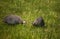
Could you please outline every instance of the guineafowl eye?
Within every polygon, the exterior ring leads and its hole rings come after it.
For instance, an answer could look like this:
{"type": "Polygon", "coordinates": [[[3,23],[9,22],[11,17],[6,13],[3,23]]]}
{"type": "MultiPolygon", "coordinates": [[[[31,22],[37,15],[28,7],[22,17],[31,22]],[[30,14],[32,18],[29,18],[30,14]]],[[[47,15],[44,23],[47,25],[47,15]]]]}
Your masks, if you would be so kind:
{"type": "Polygon", "coordinates": [[[38,17],[40,18],[35,19],[33,23],[33,26],[44,26],[45,24],[44,19],[42,17],[38,17]]]}
{"type": "Polygon", "coordinates": [[[8,24],[23,24],[23,20],[18,16],[14,15],[9,15],[4,18],[4,22],[8,24]]]}

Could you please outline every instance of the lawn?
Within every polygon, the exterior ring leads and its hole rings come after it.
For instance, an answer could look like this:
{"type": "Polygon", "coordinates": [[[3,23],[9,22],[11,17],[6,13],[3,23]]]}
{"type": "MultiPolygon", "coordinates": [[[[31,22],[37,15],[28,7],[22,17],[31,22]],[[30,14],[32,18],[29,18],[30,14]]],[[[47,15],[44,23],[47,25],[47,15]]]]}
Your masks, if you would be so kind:
{"type": "Polygon", "coordinates": [[[60,0],[0,0],[0,39],[60,39],[60,0]],[[10,14],[14,14],[20,16],[22,19],[26,21],[26,23],[22,25],[23,24],[15,25],[9,25],[3,22],[4,17],[10,14]],[[44,19],[45,23],[45,27],[36,27],[32,25],[32,22],[38,17],[40,17],[41,15],[44,19]]]}

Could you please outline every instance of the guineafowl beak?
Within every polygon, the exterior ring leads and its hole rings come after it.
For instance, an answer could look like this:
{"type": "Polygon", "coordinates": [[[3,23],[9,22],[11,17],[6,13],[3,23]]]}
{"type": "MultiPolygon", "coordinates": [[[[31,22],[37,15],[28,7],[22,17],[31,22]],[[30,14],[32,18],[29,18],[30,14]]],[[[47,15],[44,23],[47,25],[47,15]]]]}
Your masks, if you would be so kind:
{"type": "Polygon", "coordinates": [[[23,21],[23,24],[27,23],[25,22],[27,21],[23,21]]]}

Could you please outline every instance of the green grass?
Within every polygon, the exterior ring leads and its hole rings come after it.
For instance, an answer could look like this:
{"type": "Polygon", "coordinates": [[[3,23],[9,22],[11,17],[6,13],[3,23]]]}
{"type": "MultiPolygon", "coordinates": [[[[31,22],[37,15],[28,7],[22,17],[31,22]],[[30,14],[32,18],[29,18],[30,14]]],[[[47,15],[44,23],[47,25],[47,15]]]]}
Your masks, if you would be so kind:
{"type": "Polygon", "coordinates": [[[0,39],[60,39],[60,0],[0,0],[0,39]],[[26,22],[26,24],[20,25],[22,24],[17,25],[13,26],[15,25],[10,25],[3,23],[3,20],[6,15],[10,15],[8,14],[15,14],[22,17],[22,20],[23,18],[26,22]],[[42,16],[44,18],[45,24],[46,27],[34,27],[32,24],[33,21],[38,17],[39,17],[42,16]]]}

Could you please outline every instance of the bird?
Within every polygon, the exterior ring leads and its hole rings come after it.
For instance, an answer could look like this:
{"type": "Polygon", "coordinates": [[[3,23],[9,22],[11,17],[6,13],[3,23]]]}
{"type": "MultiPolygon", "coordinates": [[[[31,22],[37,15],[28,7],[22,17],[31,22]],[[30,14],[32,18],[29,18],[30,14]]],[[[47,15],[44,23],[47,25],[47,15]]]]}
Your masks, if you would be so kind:
{"type": "Polygon", "coordinates": [[[4,20],[4,23],[11,24],[24,24],[25,22],[26,21],[22,20],[20,16],[14,15],[8,15],[4,18],[3,22],[4,20]]]}
{"type": "Polygon", "coordinates": [[[45,25],[45,23],[43,17],[39,17],[35,19],[32,24],[34,25],[32,26],[41,26],[41,27],[45,25]]]}

